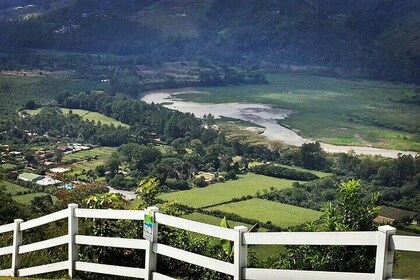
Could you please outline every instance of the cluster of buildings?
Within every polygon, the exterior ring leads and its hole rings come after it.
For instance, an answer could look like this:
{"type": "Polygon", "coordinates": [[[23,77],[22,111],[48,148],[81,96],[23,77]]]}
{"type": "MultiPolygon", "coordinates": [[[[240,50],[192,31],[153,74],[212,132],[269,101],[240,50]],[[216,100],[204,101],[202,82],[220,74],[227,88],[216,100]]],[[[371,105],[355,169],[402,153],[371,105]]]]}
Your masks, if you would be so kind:
{"type": "Polygon", "coordinates": [[[28,182],[32,182],[39,185],[44,186],[55,185],[61,183],[61,181],[51,178],[53,177],[48,176],[40,175],[32,173],[28,173],[26,172],[19,175],[18,174],[18,179],[24,181],[28,182]]]}

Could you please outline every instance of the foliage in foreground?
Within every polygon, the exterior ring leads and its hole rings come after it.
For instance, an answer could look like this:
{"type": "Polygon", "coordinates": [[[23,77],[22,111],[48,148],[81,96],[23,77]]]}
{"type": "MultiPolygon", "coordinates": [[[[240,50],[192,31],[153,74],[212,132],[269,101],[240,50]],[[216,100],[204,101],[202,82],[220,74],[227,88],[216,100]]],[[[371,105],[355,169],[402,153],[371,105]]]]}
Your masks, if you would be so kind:
{"type": "MultiPolygon", "coordinates": [[[[273,266],[277,268],[305,270],[332,271],[361,272],[370,272],[374,271],[376,247],[360,246],[290,246],[284,254],[280,255],[278,259],[273,262],[273,266]]],[[[371,231],[376,230],[376,226],[372,220],[378,215],[379,208],[377,204],[379,200],[379,193],[374,194],[367,200],[363,200],[362,189],[359,180],[351,180],[341,185],[338,190],[338,200],[335,205],[331,204],[326,205],[323,210],[324,213],[321,219],[322,223],[318,226],[313,224],[308,224],[300,228],[294,229],[300,231],[371,231]]]]}

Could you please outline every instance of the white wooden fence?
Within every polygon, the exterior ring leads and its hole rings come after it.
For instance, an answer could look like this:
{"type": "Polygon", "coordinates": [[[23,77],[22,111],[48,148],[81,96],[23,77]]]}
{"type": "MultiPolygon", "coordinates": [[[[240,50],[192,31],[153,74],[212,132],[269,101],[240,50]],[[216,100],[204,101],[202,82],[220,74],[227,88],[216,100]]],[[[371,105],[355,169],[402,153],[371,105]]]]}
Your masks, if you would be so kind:
{"type": "Polygon", "coordinates": [[[236,280],[241,279],[328,279],[354,279],[369,280],[392,279],[393,257],[395,250],[420,252],[420,237],[401,236],[395,235],[396,229],[389,226],[382,226],[375,232],[282,232],[250,233],[246,227],[240,226],[230,229],[214,226],[167,215],[158,212],[158,208],[152,206],[146,210],[154,212],[154,229],[153,242],[142,239],[132,239],[78,235],[78,218],[143,220],[145,211],[131,210],[112,210],[80,209],[74,204],[70,204],[68,208],[30,221],[15,220],[14,223],[0,226],[0,234],[13,232],[13,245],[0,248],[0,256],[12,254],[12,265],[10,269],[0,270],[0,275],[18,277],[28,276],[63,270],[68,270],[69,277],[73,277],[76,271],[81,271],[138,278],[158,280],[174,279],[156,272],[156,265],[157,255],[162,255],[230,275],[236,280]],[[356,246],[377,246],[375,273],[361,273],[302,271],[253,268],[247,267],[248,245],[333,245],[356,246]],[[234,247],[234,258],[233,263],[226,262],[159,243],[157,238],[158,224],[164,225],[227,240],[233,241],[234,247]],[[144,268],[126,267],[84,262],[78,261],[78,245],[86,245],[136,249],[145,250],[146,255],[144,268]],[[62,245],[68,244],[68,260],[29,268],[21,268],[20,261],[23,254],[62,245]],[[24,231],[62,219],[68,219],[68,234],[66,235],[22,246],[22,235],[24,231]]]}

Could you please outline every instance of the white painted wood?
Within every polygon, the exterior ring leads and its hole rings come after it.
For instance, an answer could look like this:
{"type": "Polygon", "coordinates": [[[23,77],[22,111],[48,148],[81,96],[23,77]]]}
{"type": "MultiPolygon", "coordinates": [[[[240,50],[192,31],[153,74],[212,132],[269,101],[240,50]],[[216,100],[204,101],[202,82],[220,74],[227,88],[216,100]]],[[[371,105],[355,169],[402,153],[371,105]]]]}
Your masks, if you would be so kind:
{"type": "Polygon", "coordinates": [[[63,262],[58,262],[45,265],[37,266],[29,268],[19,269],[18,274],[19,277],[24,277],[28,276],[35,275],[52,272],[69,269],[68,268],[68,261],[61,261],[63,262]]]}
{"type": "Polygon", "coordinates": [[[176,279],[162,274],[155,272],[153,272],[152,275],[152,280],[176,280],[176,279]]]}
{"type": "Polygon", "coordinates": [[[139,278],[145,278],[146,273],[145,269],[140,268],[128,267],[109,265],[92,263],[82,262],[77,261],[75,267],[77,271],[81,271],[97,273],[111,275],[128,277],[139,278]]]}
{"type": "Polygon", "coordinates": [[[336,272],[307,271],[289,270],[262,269],[254,268],[245,268],[244,271],[244,279],[251,280],[283,279],[292,280],[309,280],[307,279],[316,280],[374,280],[374,274],[360,273],[336,272]]]}
{"type": "Polygon", "coordinates": [[[390,249],[389,246],[391,235],[394,235],[396,233],[396,229],[392,227],[387,225],[388,226],[382,226],[378,228],[378,242],[376,254],[375,269],[375,280],[382,280],[392,278],[393,260],[394,254],[394,250],[390,249]]]}
{"type": "Polygon", "coordinates": [[[140,210],[124,210],[102,209],[85,209],[79,208],[81,209],[76,209],[75,214],[77,218],[84,218],[107,219],[114,219],[135,220],[144,220],[144,211],[140,210]]]}
{"type": "Polygon", "coordinates": [[[176,248],[162,244],[157,243],[153,245],[153,251],[159,254],[176,259],[192,264],[204,267],[213,270],[227,274],[232,275],[234,274],[234,264],[218,260],[208,257],[193,253],[176,248]]]}
{"type": "Polygon", "coordinates": [[[68,216],[68,211],[66,209],[50,214],[34,219],[27,221],[22,223],[20,227],[22,231],[36,227],[49,223],[69,217],[68,216]]]}
{"type": "Polygon", "coordinates": [[[11,274],[11,269],[2,269],[4,270],[0,270],[0,276],[10,276],[11,274]]]}
{"type": "Polygon", "coordinates": [[[156,270],[157,264],[157,254],[153,251],[152,246],[153,248],[153,244],[158,242],[158,224],[156,220],[156,216],[160,210],[156,207],[147,207],[149,208],[145,209],[145,213],[152,213],[154,219],[153,228],[153,235],[152,242],[148,241],[148,246],[146,250],[145,268],[147,273],[145,279],[146,280],[151,280],[153,276],[153,272],[157,271],[156,270]]]}
{"type": "Polygon", "coordinates": [[[244,243],[250,245],[345,245],[376,246],[378,241],[378,232],[260,232],[255,233],[244,233],[244,243]]]}
{"type": "Polygon", "coordinates": [[[124,248],[135,249],[146,250],[149,246],[149,241],[142,239],[132,239],[113,237],[101,237],[93,236],[79,235],[75,235],[75,243],[79,245],[106,246],[104,247],[124,248]]]}
{"type": "Polygon", "coordinates": [[[246,244],[244,244],[243,239],[243,234],[247,232],[248,228],[244,226],[238,226],[234,227],[234,229],[235,233],[236,232],[233,249],[234,253],[234,272],[233,279],[236,280],[240,280],[244,279],[242,274],[243,268],[247,268],[247,256],[248,248],[246,244]]]}
{"type": "Polygon", "coordinates": [[[11,224],[1,225],[0,228],[0,234],[13,231],[14,229],[14,223],[9,223],[11,224]]]}
{"type": "Polygon", "coordinates": [[[76,217],[76,213],[75,213],[79,205],[75,204],[69,204],[67,209],[68,221],[68,274],[71,279],[75,276],[75,262],[78,261],[78,247],[75,241],[75,238],[78,233],[78,218],[76,217]]]}
{"type": "Polygon", "coordinates": [[[162,224],[177,228],[186,230],[206,235],[228,240],[233,241],[236,234],[234,230],[202,223],[181,218],[171,216],[159,213],[156,214],[156,219],[159,224],[162,224]]]}
{"type": "Polygon", "coordinates": [[[19,219],[15,219],[14,222],[13,240],[12,261],[11,276],[13,277],[17,276],[21,263],[21,257],[18,252],[19,248],[20,245],[21,247],[22,241],[22,232],[20,227],[23,222],[23,220],[19,219]]]}
{"type": "Polygon", "coordinates": [[[11,246],[9,246],[0,248],[0,256],[5,255],[12,254],[13,252],[13,247],[14,249],[13,245],[11,246]]]}
{"type": "Polygon", "coordinates": [[[389,249],[393,250],[408,251],[416,252],[420,252],[420,237],[414,236],[409,236],[391,235],[390,239],[389,248],[389,249]]]}
{"type": "Polygon", "coordinates": [[[30,252],[49,248],[62,245],[67,244],[68,240],[68,235],[63,235],[65,236],[62,236],[46,240],[30,244],[25,245],[21,245],[18,250],[19,255],[20,254],[24,254],[30,252]]]}

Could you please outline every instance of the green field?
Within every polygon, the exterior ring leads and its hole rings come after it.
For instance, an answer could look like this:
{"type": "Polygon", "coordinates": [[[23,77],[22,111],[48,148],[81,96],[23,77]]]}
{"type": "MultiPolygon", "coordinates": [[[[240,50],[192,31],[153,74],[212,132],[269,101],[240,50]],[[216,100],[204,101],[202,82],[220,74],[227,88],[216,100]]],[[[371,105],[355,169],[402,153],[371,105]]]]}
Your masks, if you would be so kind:
{"type": "Polygon", "coordinates": [[[254,198],[254,199],[231,203],[221,205],[209,208],[209,210],[217,210],[238,215],[242,217],[258,220],[265,223],[270,222],[273,224],[284,228],[301,224],[319,219],[321,215],[321,212],[309,209],[271,201],[254,198]]]}
{"type": "MultiPolygon", "coordinates": [[[[29,194],[14,196],[13,199],[18,202],[25,205],[30,205],[30,204],[34,198],[47,196],[50,194],[44,193],[31,193],[29,194]]],[[[52,199],[54,203],[58,201],[58,199],[54,196],[52,196],[52,199]]]]}
{"type": "Polygon", "coordinates": [[[17,166],[13,164],[7,163],[3,163],[5,164],[1,164],[0,167],[2,169],[8,171],[15,169],[17,166]]]}
{"type": "MultiPolygon", "coordinates": [[[[306,169],[299,167],[286,165],[278,164],[274,164],[285,168],[286,168],[304,172],[309,172],[316,175],[320,178],[322,178],[327,177],[333,175],[330,173],[319,171],[306,169]]],[[[263,164],[262,162],[254,161],[249,163],[249,167],[251,167],[263,164]]]]}
{"type": "Polygon", "coordinates": [[[77,93],[83,91],[87,92],[91,90],[102,90],[107,89],[109,85],[103,83],[91,81],[87,79],[80,79],[64,77],[45,77],[40,76],[30,77],[13,76],[0,74],[0,111],[2,115],[15,114],[17,109],[23,107],[28,100],[33,100],[38,104],[43,104],[51,101],[62,91],[68,91],[71,93],[77,93]]]}
{"type": "Polygon", "coordinates": [[[66,176],[71,176],[80,175],[86,173],[88,170],[95,169],[97,166],[105,164],[106,162],[116,150],[116,148],[110,147],[101,147],[95,148],[90,150],[82,151],[63,156],[63,162],[68,163],[74,160],[78,161],[70,166],[71,170],[70,172],[66,173],[66,176]],[[94,160],[85,161],[84,159],[90,158],[95,157],[94,160]]]}
{"type": "Polygon", "coordinates": [[[228,181],[224,183],[216,183],[203,188],[194,188],[189,190],[163,194],[158,197],[161,199],[168,200],[173,199],[177,201],[178,203],[190,206],[196,208],[208,206],[232,200],[234,198],[239,198],[243,196],[251,195],[254,196],[258,190],[259,191],[273,187],[277,189],[281,189],[290,188],[294,181],[270,177],[249,173],[245,175],[240,175],[238,180],[232,181],[228,181]]]}
{"type": "MultiPolygon", "coordinates": [[[[194,213],[187,214],[182,217],[186,219],[204,223],[214,225],[219,227],[222,219],[218,217],[211,216],[209,215],[196,212],[192,212],[194,213]]],[[[251,229],[253,225],[231,220],[227,220],[230,228],[234,228],[236,226],[245,226],[249,228],[247,229],[251,229]]],[[[259,231],[263,232],[264,231],[268,231],[265,229],[260,227],[259,231]]]]}
{"type": "Polygon", "coordinates": [[[97,157],[97,160],[105,161],[109,159],[111,156],[116,150],[116,148],[112,147],[99,147],[92,149],[78,152],[70,154],[64,156],[63,159],[64,162],[68,162],[72,160],[82,160],[86,158],[93,157],[97,157]]]}
{"type": "Polygon", "coordinates": [[[4,186],[7,193],[9,193],[12,195],[14,195],[18,193],[21,193],[30,191],[29,189],[12,183],[7,181],[1,180],[0,183],[0,187],[4,186]]]}
{"type": "Polygon", "coordinates": [[[418,86],[375,81],[355,81],[299,74],[268,74],[269,85],[248,85],[197,89],[211,94],[185,94],[176,96],[190,101],[218,103],[237,102],[247,102],[269,104],[279,108],[294,110],[297,113],[281,121],[281,123],[300,130],[303,136],[329,143],[341,145],[364,145],[369,144],[380,147],[407,150],[420,151],[419,126],[420,112],[417,105],[412,102],[420,93],[418,86]]]}
{"type": "MultiPolygon", "coordinates": [[[[129,127],[128,125],[114,119],[106,116],[100,113],[85,110],[77,109],[72,109],[72,113],[80,116],[85,120],[93,121],[96,123],[101,122],[102,124],[118,126],[129,127]]],[[[70,109],[62,108],[60,108],[62,112],[66,115],[69,114],[70,109]]]]}
{"type": "MultiPolygon", "coordinates": [[[[420,280],[420,253],[415,252],[397,251],[398,258],[397,265],[393,271],[393,277],[400,279],[413,279],[420,280]]],[[[397,235],[420,236],[420,235],[413,233],[407,231],[397,230],[397,235]]]]}
{"type": "MultiPolygon", "coordinates": [[[[86,110],[78,109],[74,109],[60,108],[64,115],[68,115],[71,110],[73,114],[78,115],[82,117],[83,120],[93,121],[96,123],[100,122],[102,124],[118,126],[129,127],[128,125],[114,119],[106,116],[100,113],[86,110]]],[[[31,110],[26,110],[24,111],[31,115],[35,114],[38,114],[41,110],[41,108],[37,109],[31,110]]]]}

